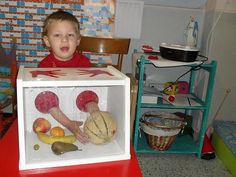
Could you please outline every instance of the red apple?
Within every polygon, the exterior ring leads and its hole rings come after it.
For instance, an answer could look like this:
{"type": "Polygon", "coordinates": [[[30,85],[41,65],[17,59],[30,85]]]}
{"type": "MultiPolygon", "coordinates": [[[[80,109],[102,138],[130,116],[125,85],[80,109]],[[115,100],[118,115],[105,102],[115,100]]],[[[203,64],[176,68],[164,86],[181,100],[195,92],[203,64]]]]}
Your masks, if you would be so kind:
{"type": "Polygon", "coordinates": [[[33,129],[35,133],[40,132],[45,133],[49,131],[51,127],[51,124],[47,119],[43,118],[39,117],[41,118],[37,118],[34,122],[33,125],[33,129]]]}

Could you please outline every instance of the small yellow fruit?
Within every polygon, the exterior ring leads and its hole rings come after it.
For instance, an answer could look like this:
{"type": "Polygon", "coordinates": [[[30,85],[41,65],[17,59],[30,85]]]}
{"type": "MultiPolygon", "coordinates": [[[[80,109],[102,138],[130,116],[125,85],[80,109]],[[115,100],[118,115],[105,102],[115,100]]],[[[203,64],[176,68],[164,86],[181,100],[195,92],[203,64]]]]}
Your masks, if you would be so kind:
{"type": "Polygon", "coordinates": [[[58,126],[54,127],[50,130],[50,135],[56,137],[61,137],[65,136],[65,133],[64,129],[58,126]]]}

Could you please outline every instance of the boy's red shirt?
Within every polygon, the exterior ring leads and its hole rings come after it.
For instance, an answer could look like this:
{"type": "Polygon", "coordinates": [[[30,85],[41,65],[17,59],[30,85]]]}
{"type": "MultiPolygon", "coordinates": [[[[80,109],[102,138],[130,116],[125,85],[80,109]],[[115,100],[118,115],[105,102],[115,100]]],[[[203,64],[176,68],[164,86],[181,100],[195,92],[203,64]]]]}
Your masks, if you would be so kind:
{"type": "Polygon", "coordinates": [[[61,61],[55,58],[53,54],[51,53],[40,62],[38,67],[46,68],[47,67],[63,67],[67,68],[74,67],[91,67],[91,64],[89,59],[83,55],[79,53],[75,53],[74,57],[68,61],[61,61]]]}

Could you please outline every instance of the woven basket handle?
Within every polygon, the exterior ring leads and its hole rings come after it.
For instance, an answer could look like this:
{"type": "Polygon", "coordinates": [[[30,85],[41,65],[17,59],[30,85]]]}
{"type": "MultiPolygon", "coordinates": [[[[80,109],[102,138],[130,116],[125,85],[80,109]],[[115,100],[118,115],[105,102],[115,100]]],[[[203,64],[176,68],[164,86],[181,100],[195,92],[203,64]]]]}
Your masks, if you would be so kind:
{"type": "Polygon", "coordinates": [[[182,129],[185,125],[186,124],[182,124],[178,126],[173,126],[161,125],[157,123],[143,122],[148,126],[150,126],[158,128],[173,129],[182,129]]]}
{"type": "MultiPolygon", "coordinates": [[[[164,119],[169,119],[169,120],[178,120],[178,121],[182,121],[185,120],[183,118],[178,118],[178,117],[164,117],[164,119]]],[[[160,114],[146,114],[146,115],[142,115],[146,117],[160,117],[161,115],[160,114]]],[[[163,117],[163,116],[162,117],[163,117]]]]}
{"type": "Polygon", "coordinates": [[[148,126],[151,126],[157,128],[173,129],[183,129],[184,127],[187,123],[184,121],[183,121],[184,119],[183,118],[173,117],[163,117],[162,115],[163,120],[164,119],[172,120],[181,121],[181,125],[177,126],[159,125],[161,124],[157,123],[154,123],[148,122],[144,119],[150,117],[160,117],[160,114],[144,114],[141,119],[141,123],[142,122],[148,126]]]}

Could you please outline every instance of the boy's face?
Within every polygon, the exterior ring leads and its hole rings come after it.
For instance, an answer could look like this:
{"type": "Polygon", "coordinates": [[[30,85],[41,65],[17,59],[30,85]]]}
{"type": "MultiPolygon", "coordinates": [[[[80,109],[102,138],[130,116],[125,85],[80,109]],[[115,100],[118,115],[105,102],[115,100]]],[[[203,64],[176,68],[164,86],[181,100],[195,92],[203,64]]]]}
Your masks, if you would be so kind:
{"type": "Polygon", "coordinates": [[[49,27],[47,36],[43,36],[45,37],[43,39],[46,45],[46,46],[50,48],[54,55],[58,60],[65,61],[70,60],[73,56],[74,53],[76,49],[79,44],[80,40],[79,32],[77,31],[75,26],[74,23],[67,21],[54,21],[56,22],[52,22],[49,27]]]}

